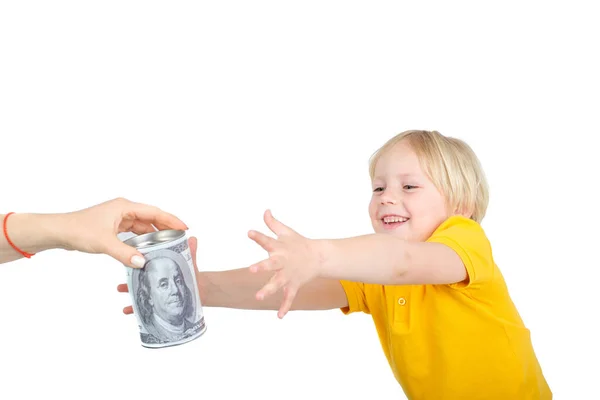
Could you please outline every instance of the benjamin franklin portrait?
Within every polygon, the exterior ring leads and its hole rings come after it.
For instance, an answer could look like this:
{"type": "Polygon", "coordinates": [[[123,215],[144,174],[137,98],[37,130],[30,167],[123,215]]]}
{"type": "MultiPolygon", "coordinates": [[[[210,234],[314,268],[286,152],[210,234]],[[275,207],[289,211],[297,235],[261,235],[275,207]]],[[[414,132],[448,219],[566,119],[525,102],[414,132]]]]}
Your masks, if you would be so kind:
{"type": "Polygon", "coordinates": [[[196,291],[189,289],[193,283],[185,258],[180,254],[174,251],[166,249],[156,251],[146,255],[146,263],[143,269],[134,270],[133,279],[133,287],[138,314],[145,331],[141,333],[142,343],[166,343],[178,341],[195,334],[198,330],[200,321],[196,321],[196,291]]]}

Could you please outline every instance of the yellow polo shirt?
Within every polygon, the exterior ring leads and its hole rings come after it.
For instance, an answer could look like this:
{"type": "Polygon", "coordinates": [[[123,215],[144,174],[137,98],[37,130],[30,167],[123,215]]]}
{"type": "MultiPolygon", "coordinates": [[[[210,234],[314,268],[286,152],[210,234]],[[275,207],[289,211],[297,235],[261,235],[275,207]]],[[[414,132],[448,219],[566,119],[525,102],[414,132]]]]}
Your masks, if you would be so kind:
{"type": "Polygon", "coordinates": [[[532,346],[530,335],[509,295],[503,276],[493,260],[491,246],[481,226],[475,221],[459,216],[453,216],[439,226],[427,241],[442,243],[454,249],[462,260],[468,273],[468,280],[460,284],[444,285],[380,285],[341,281],[350,305],[342,310],[345,314],[361,311],[372,316],[382,347],[395,376],[409,399],[461,400],[490,399],[506,400],[551,399],[552,394],[542,372],[532,346]]]}

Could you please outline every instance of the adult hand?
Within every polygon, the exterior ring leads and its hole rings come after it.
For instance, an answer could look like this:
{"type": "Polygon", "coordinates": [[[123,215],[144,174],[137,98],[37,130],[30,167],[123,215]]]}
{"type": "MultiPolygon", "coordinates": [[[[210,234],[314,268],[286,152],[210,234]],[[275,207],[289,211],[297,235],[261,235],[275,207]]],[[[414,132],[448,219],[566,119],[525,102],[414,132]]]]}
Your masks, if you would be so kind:
{"type": "Polygon", "coordinates": [[[90,253],[104,253],[131,267],[142,268],[145,262],[143,255],[133,247],[125,244],[116,235],[121,232],[130,232],[141,234],[167,229],[188,230],[187,225],[173,215],[153,206],[133,202],[122,198],[118,198],[82,210],[61,215],[61,222],[58,228],[57,240],[61,243],[61,247],[68,250],[75,250],[90,253]]]}

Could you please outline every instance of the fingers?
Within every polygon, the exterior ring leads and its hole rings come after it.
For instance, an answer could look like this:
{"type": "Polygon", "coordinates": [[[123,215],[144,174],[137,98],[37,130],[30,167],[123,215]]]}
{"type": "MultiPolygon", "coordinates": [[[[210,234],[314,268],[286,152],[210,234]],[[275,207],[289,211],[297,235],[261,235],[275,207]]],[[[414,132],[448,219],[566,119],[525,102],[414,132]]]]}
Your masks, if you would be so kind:
{"type": "Polygon", "coordinates": [[[285,233],[289,233],[293,232],[293,230],[276,219],[273,216],[270,210],[266,210],[264,214],[264,220],[269,229],[278,236],[285,233]]]}
{"type": "Polygon", "coordinates": [[[297,289],[288,286],[284,288],[284,298],[281,306],[278,312],[278,317],[281,319],[286,315],[291,308],[293,301],[295,298],[297,293],[297,289]]]}
{"type": "Polygon", "coordinates": [[[266,297],[274,294],[283,288],[284,294],[283,300],[277,315],[281,320],[290,311],[294,300],[298,292],[298,288],[286,286],[287,282],[282,273],[280,272],[274,275],[269,281],[256,295],[256,300],[264,300],[266,297]]]}
{"type": "Polygon", "coordinates": [[[195,237],[190,237],[188,241],[190,249],[190,251],[193,263],[195,270],[197,270],[197,260],[196,256],[197,248],[197,238],[195,237]]]}
{"type": "Polygon", "coordinates": [[[186,224],[178,218],[173,215],[162,210],[156,207],[138,203],[132,203],[134,208],[130,211],[134,214],[135,218],[147,223],[151,223],[160,230],[169,229],[187,230],[188,228],[186,224]]]}
{"type": "Polygon", "coordinates": [[[127,293],[129,292],[127,284],[119,284],[117,287],[117,291],[123,293],[127,293]]]}
{"type": "Polygon", "coordinates": [[[134,220],[133,223],[132,227],[128,230],[139,235],[147,233],[151,233],[156,231],[156,230],[152,224],[143,222],[138,220],[134,220]]]}
{"type": "Polygon", "coordinates": [[[259,232],[251,230],[248,234],[248,237],[253,240],[258,244],[264,249],[269,252],[273,251],[276,240],[259,232]]]}
{"type": "Polygon", "coordinates": [[[267,297],[274,294],[285,285],[286,282],[282,273],[278,272],[270,279],[268,283],[264,285],[262,289],[256,294],[256,300],[262,300],[267,297]]]}
{"type": "Polygon", "coordinates": [[[142,268],[145,263],[145,259],[143,255],[131,246],[125,244],[116,237],[110,237],[102,243],[104,250],[103,252],[114,258],[125,265],[134,268],[142,268]]]}
{"type": "Polygon", "coordinates": [[[185,230],[188,228],[174,228],[170,225],[165,224],[157,222],[154,222],[154,224],[158,230],[163,230],[174,229],[181,230],[185,230]]]}
{"type": "MultiPolygon", "coordinates": [[[[128,288],[127,284],[119,284],[117,287],[117,291],[123,293],[124,293],[128,292],[128,288]]],[[[133,308],[132,306],[128,306],[123,308],[123,313],[127,315],[132,314],[133,314],[133,308]]]]}
{"type": "Polygon", "coordinates": [[[250,272],[255,273],[263,271],[276,271],[281,269],[281,268],[275,260],[271,258],[269,258],[252,265],[249,268],[250,272]]]}

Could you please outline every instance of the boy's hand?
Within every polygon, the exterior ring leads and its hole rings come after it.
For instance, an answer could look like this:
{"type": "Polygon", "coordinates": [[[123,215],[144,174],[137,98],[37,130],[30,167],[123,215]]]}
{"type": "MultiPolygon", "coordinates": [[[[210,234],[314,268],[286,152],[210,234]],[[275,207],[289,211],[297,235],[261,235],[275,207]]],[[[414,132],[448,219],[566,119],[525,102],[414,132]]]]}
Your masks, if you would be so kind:
{"type": "Polygon", "coordinates": [[[298,290],[305,284],[317,277],[320,271],[321,259],[318,249],[317,241],[306,238],[274,218],[268,209],[264,215],[264,221],[271,231],[277,235],[277,240],[256,231],[249,231],[248,236],[266,250],[270,257],[251,266],[250,271],[255,273],[261,271],[274,271],[275,273],[268,283],[256,294],[256,299],[261,300],[283,289],[284,295],[283,301],[278,312],[278,317],[283,318],[290,309],[298,290]]]}

